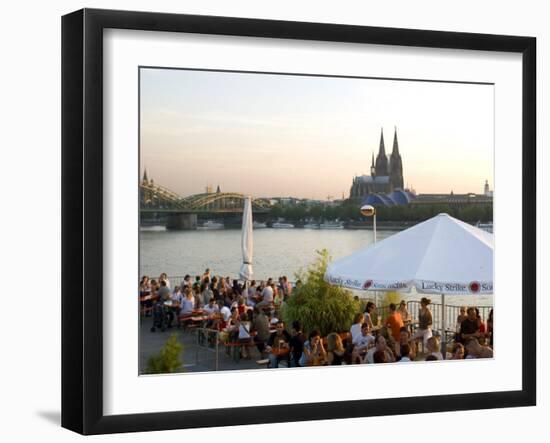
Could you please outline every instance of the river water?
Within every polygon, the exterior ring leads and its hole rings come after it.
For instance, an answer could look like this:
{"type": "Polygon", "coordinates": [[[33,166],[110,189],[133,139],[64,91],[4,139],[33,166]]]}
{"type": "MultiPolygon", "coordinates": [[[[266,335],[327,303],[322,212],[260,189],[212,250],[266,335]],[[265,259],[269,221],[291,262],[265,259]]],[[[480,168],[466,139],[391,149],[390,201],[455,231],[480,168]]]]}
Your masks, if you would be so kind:
{"type": "MultiPolygon", "coordinates": [[[[165,271],[169,276],[200,275],[209,267],[213,275],[237,276],[242,262],[241,247],[241,231],[236,229],[172,231],[140,231],[140,275],[148,275],[154,279],[165,271]]],[[[328,229],[279,229],[266,228],[254,230],[254,252],[253,257],[254,279],[259,280],[286,275],[291,281],[295,281],[295,273],[315,260],[316,250],[327,249],[333,259],[338,259],[366,246],[373,242],[373,232],[368,230],[328,229]]],[[[492,305],[493,296],[477,296],[474,303],[471,297],[457,296],[447,296],[446,303],[454,305],[492,305]]],[[[378,230],[377,235],[379,241],[399,231],[378,230]]],[[[419,295],[415,293],[402,295],[405,300],[419,299],[419,295]]],[[[440,301],[438,296],[429,296],[436,304],[440,301]]]]}

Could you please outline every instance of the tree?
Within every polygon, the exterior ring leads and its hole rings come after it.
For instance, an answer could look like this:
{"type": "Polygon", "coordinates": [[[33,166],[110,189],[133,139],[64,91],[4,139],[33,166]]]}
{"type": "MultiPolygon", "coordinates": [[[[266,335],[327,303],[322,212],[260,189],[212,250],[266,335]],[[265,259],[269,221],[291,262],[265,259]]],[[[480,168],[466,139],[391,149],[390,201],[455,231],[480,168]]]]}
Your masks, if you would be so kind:
{"type": "Polygon", "coordinates": [[[180,357],[183,347],[178,341],[178,336],[175,332],[169,338],[158,354],[154,355],[149,358],[147,367],[145,372],[148,374],[156,374],[173,373],[178,371],[182,365],[180,357]]]}
{"type": "Polygon", "coordinates": [[[327,250],[316,251],[318,259],[305,271],[298,272],[295,276],[296,280],[300,280],[303,284],[294,290],[283,307],[283,318],[286,324],[290,324],[297,319],[302,324],[304,332],[308,333],[315,329],[319,330],[324,337],[331,332],[348,331],[353,321],[354,315],[360,311],[359,302],[355,300],[351,291],[340,287],[331,285],[325,281],[324,277],[330,258],[327,250]]]}

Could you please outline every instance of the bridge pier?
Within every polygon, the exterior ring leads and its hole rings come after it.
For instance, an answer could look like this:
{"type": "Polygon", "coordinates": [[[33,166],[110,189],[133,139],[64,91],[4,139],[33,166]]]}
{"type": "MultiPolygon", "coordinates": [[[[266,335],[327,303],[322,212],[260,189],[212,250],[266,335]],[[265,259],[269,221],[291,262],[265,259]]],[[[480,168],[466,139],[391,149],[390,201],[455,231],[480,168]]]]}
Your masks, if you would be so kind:
{"type": "Polygon", "coordinates": [[[166,228],[172,230],[193,230],[197,228],[197,214],[179,214],[170,214],[167,219],[166,228]]]}

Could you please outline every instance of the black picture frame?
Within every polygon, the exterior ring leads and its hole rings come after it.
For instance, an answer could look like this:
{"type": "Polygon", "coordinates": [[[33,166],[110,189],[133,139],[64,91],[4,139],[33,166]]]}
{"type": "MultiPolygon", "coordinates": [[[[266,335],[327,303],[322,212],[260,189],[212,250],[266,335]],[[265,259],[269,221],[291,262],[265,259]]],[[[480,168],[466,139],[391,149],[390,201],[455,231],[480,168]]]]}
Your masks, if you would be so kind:
{"type": "Polygon", "coordinates": [[[536,405],[536,103],[536,38],[527,37],[400,29],[207,16],[83,9],[64,16],[62,20],[62,426],[82,434],[95,434],[326,419],[526,406],[536,405]],[[523,289],[522,300],[522,389],[515,391],[366,400],[248,407],[106,416],[103,412],[102,268],[103,264],[103,149],[102,145],[103,131],[103,31],[108,28],[307,40],[508,52],[522,54],[522,157],[523,289]]]}

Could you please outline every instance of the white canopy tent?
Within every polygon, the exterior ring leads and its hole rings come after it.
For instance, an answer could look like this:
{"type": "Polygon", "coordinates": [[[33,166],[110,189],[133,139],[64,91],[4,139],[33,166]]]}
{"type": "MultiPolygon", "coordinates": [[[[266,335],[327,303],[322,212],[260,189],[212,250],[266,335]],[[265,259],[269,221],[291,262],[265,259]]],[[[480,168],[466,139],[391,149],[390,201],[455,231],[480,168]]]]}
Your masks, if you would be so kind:
{"type": "MultiPolygon", "coordinates": [[[[330,283],[359,290],[408,292],[414,287],[418,293],[441,294],[443,307],[442,328],[445,329],[445,295],[470,295],[493,294],[493,235],[445,214],[440,214],[432,218],[336,261],[332,262],[327,269],[324,279],[330,283]]],[[[443,329],[442,336],[444,342],[445,335],[443,329]]]]}
{"type": "Polygon", "coordinates": [[[253,274],[252,260],[253,256],[253,230],[252,207],[251,197],[247,197],[244,202],[242,226],[242,234],[241,243],[243,262],[240,270],[239,275],[245,282],[251,279],[253,274]]]}

